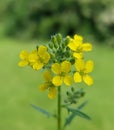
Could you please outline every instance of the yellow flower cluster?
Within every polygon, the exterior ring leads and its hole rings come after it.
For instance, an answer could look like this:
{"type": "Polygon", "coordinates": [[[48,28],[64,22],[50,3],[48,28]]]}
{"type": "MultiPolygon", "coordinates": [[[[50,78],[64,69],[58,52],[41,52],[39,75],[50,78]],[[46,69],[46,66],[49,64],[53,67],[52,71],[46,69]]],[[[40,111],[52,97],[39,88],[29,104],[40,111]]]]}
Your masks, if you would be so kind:
{"type": "Polygon", "coordinates": [[[42,45],[37,49],[39,50],[35,50],[30,53],[30,54],[25,50],[20,53],[20,56],[21,60],[18,65],[21,67],[28,65],[32,66],[33,69],[38,70],[42,68],[45,64],[47,64],[50,58],[50,55],[47,51],[47,47],[46,47],[42,45]]]}
{"type": "Polygon", "coordinates": [[[40,89],[41,91],[45,91],[47,88],[49,90],[48,97],[51,98],[55,98],[56,96],[57,91],[56,93],[56,87],[55,86],[52,82],[52,76],[50,71],[45,71],[43,75],[45,81],[44,84],[40,85],[40,89]]]}
{"type": "Polygon", "coordinates": [[[86,62],[84,62],[83,52],[91,51],[92,49],[92,45],[89,43],[83,43],[83,37],[79,35],[74,35],[74,39],[70,38],[69,37],[70,41],[68,45],[69,48],[73,51],[73,55],[75,58],[75,64],[76,72],[74,74],[74,82],[81,82],[83,81],[89,86],[93,84],[93,79],[87,74],[93,71],[93,67],[94,65],[93,61],[90,60],[86,62]]]}
{"type": "Polygon", "coordinates": [[[60,37],[60,39],[57,35],[57,39],[55,36],[54,43],[52,41],[52,44],[49,44],[47,47],[43,45],[39,46],[38,49],[35,50],[30,53],[26,52],[28,51],[23,51],[20,53],[20,57],[21,61],[19,62],[19,66],[23,67],[28,65],[32,67],[33,69],[38,70],[43,68],[45,70],[43,75],[44,79],[44,83],[41,85],[40,86],[40,90],[43,91],[48,90],[48,97],[52,99],[56,97],[58,87],[62,86],[63,83],[68,86],[70,86],[74,83],[79,83],[83,81],[89,86],[93,84],[93,80],[89,75],[90,72],[92,72],[94,64],[93,65],[93,61],[89,60],[85,62],[83,52],[91,51],[92,49],[92,45],[89,43],[83,43],[83,37],[79,35],[74,35],[74,38],[68,37],[67,36],[65,40],[60,37]],[[72,63],[71,61],[73,58],[74,62],[72,63]],[[54,44],[54,48],[53,45],[53,43],[54,44]]]}
{"type": "Polygon", "coordinates": [[[72,76],[69,75],[69,73],[71,70],[71,63],[68,61],[63,61],[60,65],[59,63],[55,63],[51,66],[53,67],[51,68],[54,73],[55,74],[57,75],[53,77],[52,82],[55,86],[61,86],[63,81],[66,85],[71,86],[72,82],[72,76]]]}
{"type": "Polygon", "coordinates": [[[92,45],[89,43],[83,43],[83,37],[79,35],[74,35],[74,39],[70,38],[70,43],[69,41],[68,47],[74,52],[73,55],[74,57],[78,59],[83,58],[83,52],[91,51],[92,49],[92,45]]]}

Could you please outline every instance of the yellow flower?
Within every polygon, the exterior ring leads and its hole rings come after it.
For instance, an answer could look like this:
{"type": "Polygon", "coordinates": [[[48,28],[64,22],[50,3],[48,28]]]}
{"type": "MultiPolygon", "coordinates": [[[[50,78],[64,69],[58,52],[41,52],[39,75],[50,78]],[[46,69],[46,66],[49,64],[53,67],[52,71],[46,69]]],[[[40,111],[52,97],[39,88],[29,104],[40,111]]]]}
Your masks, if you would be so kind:
{"type": "Polygon", "coordinates": [[[51,87],[49,90],[48,97],[51,99],[55,98],[57,94],[57,92],[56,87],[51,87]]]}
{"type": "Polygon", "coordinates": [[[74,39],[70,38],[69,37],[70,42],[69,42],[68,46],[73,52],[74,50],[73,56],[78,59],[83,58],[83,54],[81,53],[85,52],[93,50],[92,49],[92,45],[89,43],[83,43],[83,37],[79,35],[74,35],[74,39]]]}
{"type": "Polygon", "coordinates": [[[89,86],[93,84],[93,79],[87,74],[91,72],[92,72],[94,64],[93,65],[93,61],[89,60],[90,61],[85,62],[81,59],[77,59],[75,65],[77,71],[74,75],[74,81],[77,82],[82,82],[82,79],[88,86],[89,84],[89,86]]]}
{"type": "Polygon", "coordinates": [[[72,82],[72,75],[71,77],[68,73],[70,72],[71,68],[71,63],[67,61],[63,61],[61,64],[57,63],[54,63],[52,66],[52,71],[57,75],[52,79],[52,83],[56,86],[61,86],[62,84],[63,81],[66,85],[71,86],[72,82]]]}
{"type": "Polygon", "coordinates": [[[47,64],[50,58],[50,55],[47,51],[47,47],[46,47],[42,45],[40,47],[39,45],[38,51],[33,51],[29,56],[29,61],[31,66],[32,64],[33,69],[38,70],[42,68],[45,64],[47,64]]]}
{"type": "Polygon", "coordinates": [[[29,63],[28,59],[29,53],[25,50],[23,50],[20,54],[19,56],[21,60],[18,64],[20,67],[27,66],[29,63]]]}
{"type": "Polygon", "coordinates": [[[56,86],[53,85],[52,80],[52,76],[50,71],[45,71],[43,75],[45,81],[44,84],[40,85],[40,90],[43,91],[47,90],[48,89],[49,90],[48,95],[49,98],[52,99],[56,97],[57,93],[56,86]]]}

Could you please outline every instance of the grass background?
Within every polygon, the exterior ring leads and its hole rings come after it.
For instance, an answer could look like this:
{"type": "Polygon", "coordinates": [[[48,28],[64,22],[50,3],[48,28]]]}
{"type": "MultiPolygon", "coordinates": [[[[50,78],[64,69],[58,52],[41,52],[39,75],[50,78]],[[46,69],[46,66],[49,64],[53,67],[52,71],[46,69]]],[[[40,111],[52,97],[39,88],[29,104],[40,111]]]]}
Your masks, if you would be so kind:
{"type": "MultiPolygon", "coordinates": [[[[7,39],[2,39],[0,42],[0,61],[1,59],[0,68],[0,130],[54,130],[56,127],[56,121],[52,118],[49,119],[43,115],[32,108],[29,104],[33,103],[51,111],[54,112],[56,111],[56,100],[51,100],[47,98],[47,93],[42,93],[38,91],[38,86],[42,82],[41,73],[33,70],[28,67],[20,68],[16,65],[19,61],[18,54],[19,56],[20,51],[24,49],[31,50],[36,46],[37,41],[33,41],[32,44],[28,43],[27,44],[23,42],[15,40],[7,39]]],[[[66,130],[114,130],[114,105],[113,101],[114,97],[114,75],[113,77],[114,71],[114,49],[104,45],[98,46],[93,44],[94,50],[86,57],[91,57],[95,63],[95,68],[92,74],[95,82],[93,87],[84,87],[87,93],[85,98],[89,100],[88,105],[82,110],[91,116],[92,120],[88,121],[81,118],[75,118],[71,125],[66,128],[66,130]]]]}

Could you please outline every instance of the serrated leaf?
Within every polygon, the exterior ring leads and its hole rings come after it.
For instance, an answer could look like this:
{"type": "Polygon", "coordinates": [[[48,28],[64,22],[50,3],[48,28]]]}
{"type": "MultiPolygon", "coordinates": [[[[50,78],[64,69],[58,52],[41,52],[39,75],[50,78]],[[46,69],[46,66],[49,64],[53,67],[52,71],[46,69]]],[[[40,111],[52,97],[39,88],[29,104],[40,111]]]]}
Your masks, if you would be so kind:
{"type": "MultiPolygon", "coordinates": [[[[66,119],[64,126],[65,127],[71,123],[73,119],[78,115],[73,113],[66,119]]],[[[87,104],[87,100],[86,102],[83,103],[76,109],[80,110],[87,104]]]]}
{"type": "Polygon", "coordinates": [[[46,110],[40,107],[33,104],[30,105],[35,109],[48,117],[52,116],[52,114],[51,114],[46,110]]]}

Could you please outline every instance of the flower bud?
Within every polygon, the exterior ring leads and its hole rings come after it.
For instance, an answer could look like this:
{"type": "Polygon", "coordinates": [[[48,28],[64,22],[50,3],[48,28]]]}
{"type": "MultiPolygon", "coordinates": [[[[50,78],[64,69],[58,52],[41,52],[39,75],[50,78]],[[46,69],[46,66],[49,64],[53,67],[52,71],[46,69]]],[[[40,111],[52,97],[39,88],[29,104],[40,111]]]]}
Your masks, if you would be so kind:
{"type": "Polygon", "coordinates": [[[73,95],[71,93],[67,91],[66,93],[68,97],[69,95],[69,97],[73,95]]]}
{"type": "Polygon", "coordinates": [[[51,39],[52,42],[55,43],[57,42],[57,38],[54,36],[52,36],[51,39]]]}
{"type": "Polygon", "coordinates": [[[70,102],[76,104],[78,102],[74,99],[70,102]]]}
{"type": "Polygon", "coordinates": [[[70,61],[72,65],[75,63],[75,59],[73,57],[70,61]]]}
{"type": "Polygon", "coordinates": [[[58,48],[58,42],[56,36],[52,36],[51,39],[53,44],[56,49],[58,48]]]}
{"type": "Polygon", "coordinates": [[[62,42],[61,45],[62,48],[65,48],[66,44],[65,46],[64,42],[62,42]]]}
{"type": "Polygon", "coordinates": [[[53,49],[53,43],[50,43],[48,44],[50,49],[53,49]]]}
{"type": "Polygon", "coordinates": [[[85,93],[83,90],[81,93],[81,97],[82,97],[86,94],[85,93]]]}
{"type": "Polygon", "coordinates": [[[68,46],[68,44],[70,40],[71,39],[67,36],[64,42],[66,46],[67,44],[68,46]]]}
{"type": "Polygon", "coordinates": [[[58,43],[56,42],[55,41],[54,46],[57,50],[58,46],[58,43]]]}
{"type": "Polygon", "coordinates": [[[71,90],[74,94],[74,90],[75,91],[73,87],[71,87],[71,90]]]}
{"type": "Polygon", "coordinates": [[[58,43],[61,43],[62,41],[62,35],[61,34],[57,34],[56,36],[58,43]]]}

